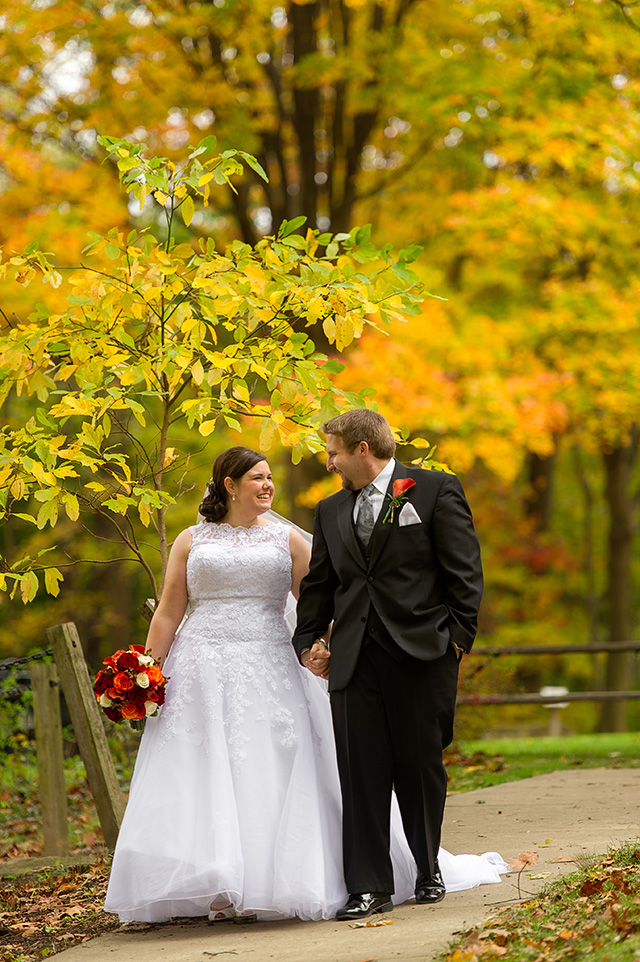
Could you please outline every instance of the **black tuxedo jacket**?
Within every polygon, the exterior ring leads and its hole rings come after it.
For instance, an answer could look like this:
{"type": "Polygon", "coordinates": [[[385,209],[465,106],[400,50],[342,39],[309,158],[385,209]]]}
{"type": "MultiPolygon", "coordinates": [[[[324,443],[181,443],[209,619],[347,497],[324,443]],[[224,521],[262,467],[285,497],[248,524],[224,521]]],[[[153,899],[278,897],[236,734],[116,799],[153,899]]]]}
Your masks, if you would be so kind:
{"type": "Polygon", "coordinates": [[[450,641],[469,652],[477,632],[477,615],[482,593],[482,574],[479,545],[470,510],[460,483],[454,475],[396,464],[391,483],[398,478],[411,477],[415,482],[402,505],[411,502],[420,518],[420,523],[399,526],[400,509],[396,509],[393,522],[382,523],[389,503],[386,497],[371,538],[368,562],[356,537],[353,516],[356,492],[343,490],[317,504],[310,571],[302,582],[297,611],[297,627],[292,640],[298,656],[326,631],[333,620],[329,690],[340,690],[348,684],[356,665],[372,606],[394,642],[411,657],[428,661],[443,656],[450,641]]]}

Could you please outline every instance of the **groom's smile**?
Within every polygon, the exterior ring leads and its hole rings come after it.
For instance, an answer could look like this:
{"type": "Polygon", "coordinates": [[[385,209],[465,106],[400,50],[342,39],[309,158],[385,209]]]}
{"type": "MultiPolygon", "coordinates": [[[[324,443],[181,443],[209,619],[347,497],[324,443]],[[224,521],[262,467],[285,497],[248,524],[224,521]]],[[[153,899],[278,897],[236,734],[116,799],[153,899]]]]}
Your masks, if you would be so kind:
{"type": "Polygon", "coordinates": [[[365,460],[368,453],[368,445],[364,442],[360,442],[352,452],[346,451],[341,437],[329,434],[327,438],[327,450],[328,458],[326,467],[328,471],[335,473],[341,478],[343,490],[358,490],[372,480],[370,469],[365,460]]]}

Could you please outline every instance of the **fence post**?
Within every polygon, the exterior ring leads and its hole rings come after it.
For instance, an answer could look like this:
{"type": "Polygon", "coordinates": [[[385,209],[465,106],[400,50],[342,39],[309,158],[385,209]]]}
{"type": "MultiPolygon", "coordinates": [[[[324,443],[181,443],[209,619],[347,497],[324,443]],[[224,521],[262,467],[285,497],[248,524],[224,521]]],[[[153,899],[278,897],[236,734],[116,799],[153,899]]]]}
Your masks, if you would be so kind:
{"type": "Polygon", "coordinates": [[[75,624],[67,623],[46,629],[47,637],[52,649],[80,751],[106,843],[111,849],[115,846],[125,807],[125,800],[119,784],[107,741],[101,715],[95,696],[75,624]]]}
{"type": "Polygon", "coordinates": [[[65,855],[68,850],[67,798],[65,785],[60,698],[60,685],[54,664],[38,664],[32,666],[31,671],[39,789],[41,807],[45,855],[65,855]]]}

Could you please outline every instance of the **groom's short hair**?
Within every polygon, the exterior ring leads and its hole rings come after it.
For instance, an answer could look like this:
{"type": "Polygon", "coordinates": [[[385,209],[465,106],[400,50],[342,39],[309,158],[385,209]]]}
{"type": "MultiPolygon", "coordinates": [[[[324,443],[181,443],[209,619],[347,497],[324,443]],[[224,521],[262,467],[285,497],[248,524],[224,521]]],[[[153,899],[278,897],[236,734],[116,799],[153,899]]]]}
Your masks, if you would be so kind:
{"type": "Polygon", "coordinates": [[[395,453],[396,443],[388,423],[384,417],[377,412],[369,409],[358,408],[346,411],[324,423],[321,428],[324,433],[339,436],[346,451],[352,452],[361,441],[366,441],[372,454],[378,458],[392,458],[395,453]]]}

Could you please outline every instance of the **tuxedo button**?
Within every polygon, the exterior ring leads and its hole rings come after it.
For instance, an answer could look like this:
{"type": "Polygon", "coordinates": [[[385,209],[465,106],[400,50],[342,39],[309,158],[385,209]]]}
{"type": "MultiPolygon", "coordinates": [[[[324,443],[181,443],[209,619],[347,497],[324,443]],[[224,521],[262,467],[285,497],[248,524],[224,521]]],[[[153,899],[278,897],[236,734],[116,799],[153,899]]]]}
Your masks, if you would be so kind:
{"type": "Polygon", "coordinates": [[[368,582],[371,583],[374,581],[374,577],[373,576],[369,576],[367,579],[368,582]]]}
{"type": "Polygon", "coordinates": [[[362,616],[361,618],[361,622],[364,623],[366,623],[367,619],[365,616],[362,616]]]}

